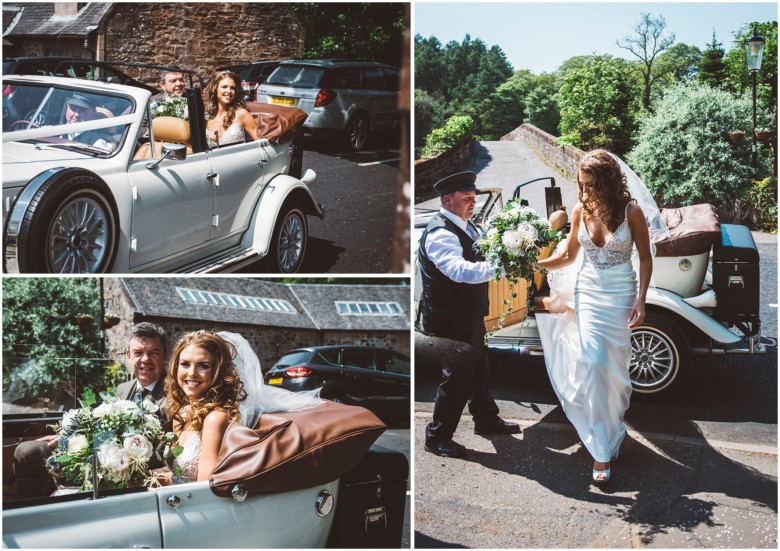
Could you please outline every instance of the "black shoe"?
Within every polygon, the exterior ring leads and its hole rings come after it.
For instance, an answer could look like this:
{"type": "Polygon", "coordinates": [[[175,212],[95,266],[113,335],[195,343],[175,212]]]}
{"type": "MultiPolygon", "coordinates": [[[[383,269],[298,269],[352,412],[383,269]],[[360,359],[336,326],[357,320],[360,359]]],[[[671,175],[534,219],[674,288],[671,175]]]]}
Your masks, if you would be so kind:
{"type": "Polygon", "coordinates": [[[517,423],[513,423],[505,421],[499,418],[497,418],[492,424],[480,425],[475,424],[474,432],[479,435],[500,434],[515,434],[521,432],[520,427],[517,423]]]}
{"type": "Polygon", "coordinates": [[[430,443],[426,442],[424,448],[427,451],[436,455],[444,457],[462,457],[466,452],[466,447],[451,440],[447,441],[430,443]]]}

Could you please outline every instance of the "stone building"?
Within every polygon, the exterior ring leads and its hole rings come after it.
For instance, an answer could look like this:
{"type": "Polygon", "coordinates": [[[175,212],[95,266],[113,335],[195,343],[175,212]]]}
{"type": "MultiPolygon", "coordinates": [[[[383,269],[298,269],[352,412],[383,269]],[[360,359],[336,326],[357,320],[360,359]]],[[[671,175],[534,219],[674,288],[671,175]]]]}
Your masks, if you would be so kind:
{"type": "Polygon", "coordinates": [[[144,321],[157,323],[166,329],[172,344],[182,333],[199,329],[226,330],[240,333],[250,342],[260,358],[264,368],[270,367],[286,352],[297,347],[342,344],[352,344],[383,347],[406,354],[410,354],[410,286],[395,285],[287,284],[248,278],[205,278],[201,277],[145,278],[105,278],[104,305],[107,317],[118,318],[118,323],[106,331],[108,357],[121,361],[127,346],[127,337],[133,324],[144,321]]]}
{"type": "MultiPolygon", "coordinates": [[[[101,60],[181,66],[198,72],[206,78],[215,67],[251,61],[297,58],[304,57],[304,30],[288,3],[207,2],[139,3],[99,2],[3,2],[4,57],[47,56],[68,56],[101,60]]],[[[150,84],[155,83],[156,75],[127,67],[125,72],[150,84]]]]}

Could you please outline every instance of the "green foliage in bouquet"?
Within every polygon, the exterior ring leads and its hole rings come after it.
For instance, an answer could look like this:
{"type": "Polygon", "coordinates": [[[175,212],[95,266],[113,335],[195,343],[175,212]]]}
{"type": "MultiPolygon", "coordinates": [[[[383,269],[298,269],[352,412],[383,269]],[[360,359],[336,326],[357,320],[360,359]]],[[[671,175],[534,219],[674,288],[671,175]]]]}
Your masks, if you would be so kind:
{"type": "Polygon", "coordinates": [[[156,101],[152,102],[151,107],[152,117],[155,118],[159,116],[170,116],[188,120],[188,109],[186,97],[180,97],[166,93],[163,97],[156,101]]]}
{"type": "Polygon", "coordinates": [[[120,488],[155,484],[153,478],[149,476],[148,463],[154,453],[159,458],[180,455],[181,446],[171,446],[175,441],[174,433],[164,433],[156,413],[158,406],[148,399],[138,403],[128,400],[122,400],[107,392],[101,392],[102,403],[94,408],[97,401],[93,390],[86,388],[81,400],[82,408],[69,410],[55,429],[58,435],[58,442],[51,459],[53,469],[59,472],[68,484],[78,486],[82,492],[93,490],[93,476],[90,456],[95,453],[99,487],[103,489],[120,488]]]}

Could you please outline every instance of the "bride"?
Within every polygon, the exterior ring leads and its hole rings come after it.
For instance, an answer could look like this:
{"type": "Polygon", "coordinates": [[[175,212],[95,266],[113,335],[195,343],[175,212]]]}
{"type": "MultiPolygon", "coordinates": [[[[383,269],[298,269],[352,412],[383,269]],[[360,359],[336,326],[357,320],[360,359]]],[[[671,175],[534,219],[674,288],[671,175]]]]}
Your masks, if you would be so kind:
{"type": "Polygon", "coordinates": [[[219,71],[211,78],[203,93],[207,120],[207,142],[210,149],[220,145],[226,145],[234,143],[243,143],[246,135],[257,140],[257,129],[255,121],[240,96],[242,92],[240,76],[230,71],[219,71]]]}
{"type": "MultiPolygon", "coordinates": [[[[575,276],[573,304],[575,313],[537,315],[537,322],[551,381],[565,412],[594,460],[592,475],[594,483],[604,483],[610,479],[612,461],[616,460],[626,431],[623,419],[629,404],[631,385],[628,370],[631,355],[630,330],[643,322],[645,314],[645,300],[652,273],[652,256],[646,215],[629,192],[626,177],[616,157],[604,150],[596,150],[585,155],[578,166],[579,201],[573,210],[570,236],[556,254],[538,264],[550,272],[573,264],[582,250],[582,263],[575,276]],[[639,285],[632,262],[632,252],[635,247],[638,257],[639,285]]],[[[550,273],[551,300],[572,304],[564,298],[553,296],[555,273],[550,273]]]]}
{"type": "Polygon", "coordinates": [[[302,410],[315,407],[322,403],[317,390],[304,393],[295,393],[278,388],[263,386],[259,360],[249,344],[241,335],[227,332],[214,333],[201,330],[183,335],[176,344],[172,353],[166,380],[167,400],[174,433],[183,449],[173,462],[173,473],[161,473],[165,478],[160,482],[165,485],[207,480],[217,464],[222,439],[230,422],[238,421],[253,428],[262,412],[272,412],[302,410]]]}

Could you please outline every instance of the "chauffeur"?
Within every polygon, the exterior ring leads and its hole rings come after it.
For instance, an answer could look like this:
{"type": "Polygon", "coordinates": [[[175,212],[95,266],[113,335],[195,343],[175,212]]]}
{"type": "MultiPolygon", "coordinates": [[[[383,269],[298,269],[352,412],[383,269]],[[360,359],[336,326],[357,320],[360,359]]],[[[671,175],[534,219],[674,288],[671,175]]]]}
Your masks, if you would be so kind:
{"type": "Polygon", "coordinates": [[[434,185],[434,190],[440,195],[441,209],[430,221],[420,240],[418,259],[422,282],[422,291],[419,306],[419,329],[423,334],[451,339],[469,344],[476,353],[473,361],[463,365],[447,365],[442,367],[443,379],[437,390],[432,420],[426,428],[425,450],[440,456],[457,457],[464,455],[467,448],[451,440],[467,402],[474,421],[474,431],[478,434],[508,434],[520,432],[519,425],[501,420],[498,415],[499,410],[488,389],[488,359],[484,342],[485,328],[483,319],[489,309],[488,282],[495,276],[495,270],[473,247],[479,232],[470,220],[475,207],[475,195],[479,190],[475,187],[476,173],[462,172],[444,178],[434,185]]]}

